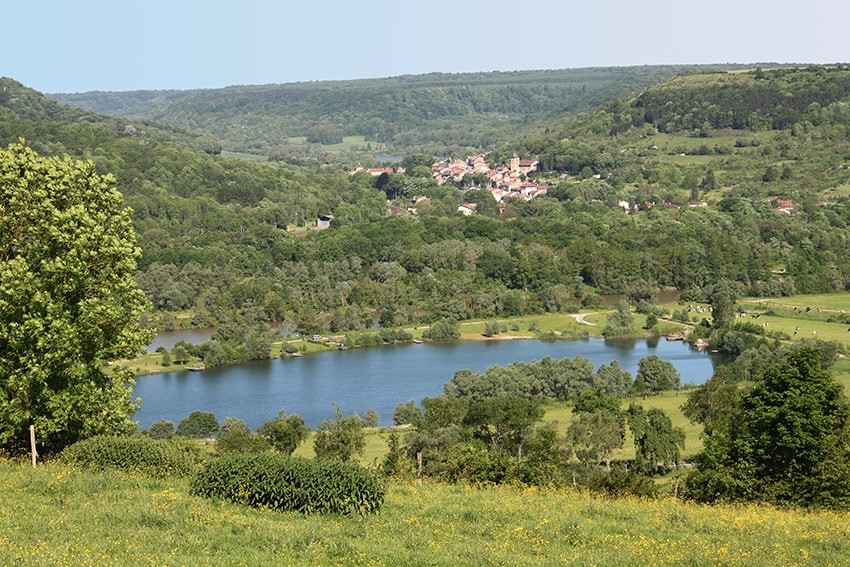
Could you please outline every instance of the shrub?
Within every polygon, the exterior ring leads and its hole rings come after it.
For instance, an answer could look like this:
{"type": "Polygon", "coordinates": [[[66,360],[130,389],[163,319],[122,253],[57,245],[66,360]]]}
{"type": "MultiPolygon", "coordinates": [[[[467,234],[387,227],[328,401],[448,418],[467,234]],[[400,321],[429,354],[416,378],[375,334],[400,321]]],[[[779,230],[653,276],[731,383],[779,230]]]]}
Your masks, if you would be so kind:
{"type": "Polygon", "coordinates": [[[383,503],[386,488],[375,474],[356,464],[325,460],[311,460],[270,453],[249,455],[245,454],[233,454],[220,457],[209,462],[196,475],[191,482],[190,491],[193,495],[227,500],[239,504],[282,511],[295,511],[306,514],[315,513],[365,514],[378,512],[383,503]]]}
{"type": "Polygon", "coordinates": [[[60,458],[74,465],[96,470],[118,470],[160,478],[175,476],[187,476],[191,473],[198,458],[197,449],[188,445],[171,441],[158,440],[142,437],[97,436],[76,443],[68,447],[60,454],[60,458]]]}
{"type": "Polygon", "coordinates": [[[169,420],[158,420],[151,425],[148,434],[155,439],[168,439],[174,437],[174,424],[169,420]]]}
{"type": "Polygon", "coordinates": [[[231,452],[244,453],[256,453],[265,451],[271,448],[270,444],[264,436],[253,434],[247,427],[243,420],[237,418],[229,417],[222,422],[216,442],[216,450],[221,453],[231,452]]]}
{"type": "Polygon", "coordinates": [[[586,481],[591,491],[615,498],[630,496],[636,496],[648,498],[654,498],[658,496],[658,488],[652,479],[644,475],[630,471],[622,466],[617,466],[607,473],[600,471],[594,471],[586,481]]]}
{"type": "Polygon", "coordinates": [[[176,433],[179,437],[200,438],[211,437],[218,431],[219,425],[213,413],[201,411],[193,411],[185,418],[179,422],[176,433]]]}

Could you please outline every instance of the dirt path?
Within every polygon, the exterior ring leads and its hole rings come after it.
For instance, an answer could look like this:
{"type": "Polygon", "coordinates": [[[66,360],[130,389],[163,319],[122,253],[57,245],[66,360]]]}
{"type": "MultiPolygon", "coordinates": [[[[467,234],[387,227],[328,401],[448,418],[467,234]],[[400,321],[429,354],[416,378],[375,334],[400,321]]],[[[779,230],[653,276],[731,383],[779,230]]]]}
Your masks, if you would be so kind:
{"type": "Polygon", "coordinates": [[[577,323],[586,325],[595,326],[596,324],[592,322],[585,320],[585,316],[593,314],[591,313],[581,313],[577,314],[570,314],[577,322],[577,323]]]}

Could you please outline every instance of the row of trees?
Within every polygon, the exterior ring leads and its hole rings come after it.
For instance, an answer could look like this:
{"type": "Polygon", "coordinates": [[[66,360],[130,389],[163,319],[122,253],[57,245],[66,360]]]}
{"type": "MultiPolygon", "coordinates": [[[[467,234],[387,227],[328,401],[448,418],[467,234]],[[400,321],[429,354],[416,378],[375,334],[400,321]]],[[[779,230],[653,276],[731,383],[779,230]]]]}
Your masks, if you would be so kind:
{"type": "MultiPolygon", "coordinates": [[[[220,424],[212,413],[203,411],[194,411],[178,423],[176,430],[172,421],[162,420],[153,423],[146,434],[156,439],[167,439],[178,437],[198,439],[215,437],[217,453],[252,453],[272,450],[290,456],[309,436],[310,431],[300,414],[287,415],[283,409],[275,418],[267,420],[253,433],[242,420],[234,417],[225,418],[220,424]]],[[[365,446],[365,427],[377,427],[380,418],[374,409],[369,409],[362,418],[356,415],[344,416],[339,407],[334,406],[335,419],[323,421],[318,428],[314,443],[314,450],[317,458],[339,460],[345,462],[362,453],[365,446]]]]}

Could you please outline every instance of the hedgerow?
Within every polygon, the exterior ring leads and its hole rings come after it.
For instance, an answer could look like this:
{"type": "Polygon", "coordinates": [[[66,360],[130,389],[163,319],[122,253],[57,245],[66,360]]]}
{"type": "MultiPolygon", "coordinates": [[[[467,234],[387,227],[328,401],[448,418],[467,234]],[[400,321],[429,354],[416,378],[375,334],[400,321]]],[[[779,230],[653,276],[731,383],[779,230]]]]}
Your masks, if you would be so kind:
{"type": "Polygon", "coordinates": [[[192,453],[192,448],[184,444],[171,441],[157,440],[144,437],[122,436],[96,436],[76,443],[66,448],[60,455],[60,459],[72,464],[95,470],[119,470],[159,478],[175,476],[186,476],[191,475],[199,456],[192,453]]]}
{"type": "Polygon", "coordinates": [[[278,454],[266,453],[262,454],[240,454],[226,455],[210,461],[196,474],[191,483],[190,491],[193,495],[227,500],[240,504],[283,511],[296,511],[306,514],[320,513],[363,514],[379,512],[383,502],[386,488],[377,476],[360,465],[327,460],[310,460],[278,454]]]}

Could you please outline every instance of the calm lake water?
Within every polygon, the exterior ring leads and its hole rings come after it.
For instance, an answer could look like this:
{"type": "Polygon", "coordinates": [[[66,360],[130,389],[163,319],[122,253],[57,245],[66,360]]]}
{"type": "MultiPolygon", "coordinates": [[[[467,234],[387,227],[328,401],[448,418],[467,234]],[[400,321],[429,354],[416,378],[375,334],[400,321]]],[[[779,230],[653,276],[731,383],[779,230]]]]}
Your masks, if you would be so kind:
{"type": "Polygon", "coordinates": [[[515,361],[529,362],[548,356],[559,359],[582,356],[590,360],[596,368],[615,359],[634,376],[640,359],[653,354],[674,364],[681,374],[683,383],[702,384],[712,375],[715,364],[722,360],[719,356],[698,351],[681,342],[662,340],[608,341],[601,339],[547,342],[532,340],[474,341],[445,344],[416,344],[320,353],[302,357],[240,364],[197,372],[184,371],[138,377],[134,397],[142,398],[142,407],[135,417],[146,430],[155,420],[170,419],[175,425],[194,410],[211,411],[219,421],[229,416],[241,418],[254,429],[283,409],[289,414],[300,413],[309,427],[316,428],[322,420],[333,418],[333,404],[337,403],[346,415],[356,412],[361,416],[370,408],[377,409],[383,425],[392,425],[392,415],[397,403],[440,395],[457,370],[482,371],[493,365],[503,366],[515,361]]]}

